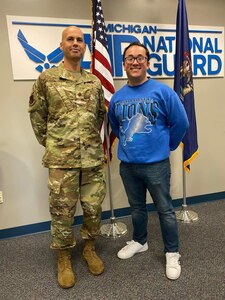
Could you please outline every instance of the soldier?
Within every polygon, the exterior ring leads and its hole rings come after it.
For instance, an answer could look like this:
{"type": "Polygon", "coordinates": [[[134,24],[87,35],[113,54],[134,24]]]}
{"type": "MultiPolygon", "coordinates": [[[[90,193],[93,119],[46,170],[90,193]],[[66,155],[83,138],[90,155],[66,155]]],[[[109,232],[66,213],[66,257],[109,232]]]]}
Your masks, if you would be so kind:
{"type": "Polygon", "coordinates": [[[148,49],[141,43],[134,42],[126,47],[123,54],[123,65],[128,77],[128,83],[122,88],[114,94],[110,102],[108,113],[112,129],[115,135],[119,138],[118,149],[118,157],[121,161],[120,168],[120,173],[128,198],[129,203],[131,207],[131,213],[133,225],[133,239],[116,254],[121,259],[127,259],[138,253],[148,250],[147,237],[147,226],[148,218],[146,202],[146,194],[148,189],[158,212],[163,240],[166,260],[166,276],[173,280],[178,279],[181,273],[180,258],[178,240],[178,228],[170,194],[170,164],[169,159],[170,151],[175,150],[178,146],[184,135],[189,125],[185,110],[180,100],[174,91],[166,85],[156,81],[147,77],[147,73],[150,63],[150,55],[148,49]]]}
{"type": "Polygon", "coordinates": [[[45,147],[45,152],[43,158],[43,165],[49,168],[48,186],[50,191],[49,200],[51,219],[51,229],[52,241],[50,247],[58,251],[58,282],[61,288],[71,288],[75,282],[71,259],[71,251],[76,244],[72,228],[77,201],[80,200],[83,211],[83,223],[80,231],[81,237],[86,241],[82,255],[88,266],[90,272],[95,275],[101,274],[104,270],[104,264],[95,251],[95,241],[99,233],[101,218],[101,205],[106,193],[104,166],[104,157],[102,143],[99,132],[105,113],[104,95],[100,82],[97,77],[87,72],[81,68],[81,61],[86,49],[83,33],[80,29],[74,26],[69,26],[63,32],[60,47],[64,54],[64,60],[58,67],[47,70],[41,74],[33,86],[29,104],[29,110],[32,127],[39,143],[45,147]]]}

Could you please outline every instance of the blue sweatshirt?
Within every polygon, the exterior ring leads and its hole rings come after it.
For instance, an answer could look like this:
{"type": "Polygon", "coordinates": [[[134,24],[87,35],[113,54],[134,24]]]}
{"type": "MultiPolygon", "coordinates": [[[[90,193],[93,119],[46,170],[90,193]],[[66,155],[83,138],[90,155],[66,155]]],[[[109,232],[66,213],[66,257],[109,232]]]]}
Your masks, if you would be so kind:
{"type": "Polygon", "coordinates": [[[152,163],[161,161],[169,157],[171,151],[177,148],[185,134],[189,126],[188,119],[183,104],[175,92],[168,86],[153,79],[150,79],[140,85],[136,86],[130,86],[127,84],[114,94],[109,104],[108,113],[110,123],[113,133],[119,138],[118,149],[118,159],[127,163],[152,163]]]}

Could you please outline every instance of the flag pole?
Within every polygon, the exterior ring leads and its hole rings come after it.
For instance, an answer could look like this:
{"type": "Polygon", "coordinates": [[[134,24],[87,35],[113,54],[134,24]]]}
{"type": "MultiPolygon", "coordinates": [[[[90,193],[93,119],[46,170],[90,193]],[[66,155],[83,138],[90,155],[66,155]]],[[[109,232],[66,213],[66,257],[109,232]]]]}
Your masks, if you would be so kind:
{"type": "MultiPolygon", "coordinates": [[[[109,55],[108,50],[107,39],[104,20],[102,7],[101,6],[101,0],[91,0],[92,12],[92,62],[91,67],[92,73],[98,77],[101,82],[104,92],[105,102],[109,104],[111,96],[115,91],[113,81],[111,64],[109,55]]],[[[127,229],[126,225],[120,222],[116,222],[113,206],[112,199],[111,177],[110,164],[110,141],[108,128],[109,124],[107,114],[105,114],[104,123],[102,129],[104,129],[104,133],[105,147],[107,163],[108,187],[111,213],[110,224],[105,224],[101,226],[100,230],[100,234],[105,237],[109,237],[111,236],[114,238],[119,237],[127,233],[127,229]]],[[[111,138],[111,132],[110,135],[111,138]]]]}
{"type": "Polygon", "coordinates": [[[182,102],[186,111],[190,126],[184,137],[182,141],[183,145],[182,158],[183,186],[183,204],[181,210],[176,213],[177,220],[187,223],[198,221],[198,214],[187,209],[186,194],[186,171],[190,171],[190,163],[197,154],[198,153],[197,130],[195,117],[194,100],[193,74],[192,70],[191,51],[190,52],[188,23],[186,7],[185,0],[178,0],[178,4],[176,26],[176,46],[174,84],[174,89],[177,94],[182,102]]]}
{"type": "Polygon", "coordinates": [[[183,200],[182,209],[181,207],[180,211],[175,211],[177,220],[182,222],[184,223],[188,223],[195,222],[199,220],[198,215],[196,212],[188,210],[188,208],[186,198],[186,172],[182,163],[183,181],[183,200]]]}
{"type": "Polygon", "coordinates": [[[120,222],[117,222],[114,213],[112,197],[112,190],[111,177],[110,158],[110,154],[109,145],[110,145],[107,125],[108,123],[108,119],[107,115],[105,115],[104,122],[104,133],[106,142],[107,164],[107,181],[109,194],[110,206],[111,213],[110,222],[109,224],[105,224],[101,226],[100,231],[101,235],[107,238],[111,237],[115,238],[120,237],[126,234],[127,232],[127,227],[124,223],[120,222]]]}

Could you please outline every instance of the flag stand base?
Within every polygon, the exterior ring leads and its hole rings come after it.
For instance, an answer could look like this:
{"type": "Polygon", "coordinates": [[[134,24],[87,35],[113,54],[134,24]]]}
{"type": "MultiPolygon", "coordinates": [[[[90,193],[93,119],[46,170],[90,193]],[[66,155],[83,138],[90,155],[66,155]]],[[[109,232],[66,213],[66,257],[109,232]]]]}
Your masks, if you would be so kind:
{"type": "Polygon", "coordinates": [[[199,220],[198,215],[196,212],[188,210],[187,207],[187,205],[182,205],[182,209],[180,211],[176,211],[176,216],[177,220],[178,220],[184,223],[188,223],[197,222],[199,220]]]}
{"type": "Polygon", "coordinates": [[[110,219],[111,223],[109,224],[105,224],[101,226],[100,233],[103,236],[108,238],[111,237],[115,238],[120,237],[126,234],[127,232],[127,227],[124,223],[118,222],[116,222],[115,217],[111,217],[110,219]]]}

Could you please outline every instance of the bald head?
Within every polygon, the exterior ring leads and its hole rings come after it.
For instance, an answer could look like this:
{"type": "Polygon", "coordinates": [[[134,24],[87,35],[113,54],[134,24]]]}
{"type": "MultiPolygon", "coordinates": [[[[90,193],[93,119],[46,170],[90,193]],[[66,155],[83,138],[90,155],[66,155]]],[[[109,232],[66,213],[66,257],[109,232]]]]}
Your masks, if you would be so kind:
{"type": "Polygon", "coordinates": [[[80,28],[79,28],[75,26],[70,26],[66,28],[65,28],[62,33],[62,40],[60,44],[60,48],[64,53],[64,66],[68,69],[74,68],[79,69],[80,69],[80,65],[81,61],[86,49],[86,45],[84,41],[84,35],[80,28]]]}
{"type": "Polygon", "coordinates": [[[83,38],[83,33],[80,28],[79,28],[76,26],[70,26],[66,28],[65,28],[62,33],[62,41],[66,39],[64,38],[66,38],[68,34],[73,34],[75,33],[79,35],[83,38]]]}

